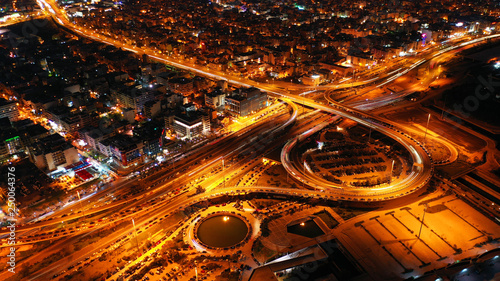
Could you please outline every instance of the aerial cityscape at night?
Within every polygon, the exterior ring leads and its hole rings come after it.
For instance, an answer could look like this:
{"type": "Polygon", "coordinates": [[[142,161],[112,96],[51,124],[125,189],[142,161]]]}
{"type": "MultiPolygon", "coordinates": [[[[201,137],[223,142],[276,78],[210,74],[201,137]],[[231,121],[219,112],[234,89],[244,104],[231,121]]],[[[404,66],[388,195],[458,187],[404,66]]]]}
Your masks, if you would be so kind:
{"type": "Polygon", "coordinates": [[[468,281],[500,280],[500,0],[278,0],[148,0],[0,0],[0,280],[13,281],[21,280],[282,281],[369,281],[373,280],[468,281]]]}

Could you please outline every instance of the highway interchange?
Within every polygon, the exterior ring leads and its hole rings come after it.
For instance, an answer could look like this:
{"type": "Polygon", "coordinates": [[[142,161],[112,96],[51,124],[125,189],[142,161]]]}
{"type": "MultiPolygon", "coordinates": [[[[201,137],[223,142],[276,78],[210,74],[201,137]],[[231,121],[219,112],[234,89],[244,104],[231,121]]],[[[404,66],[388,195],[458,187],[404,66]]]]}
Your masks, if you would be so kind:
{"type": "MultiPolygon", "coordinates": [[[[287,109],[256,122],[242,130],[225,136],[203,148],[198,149],[187,156],[174,158],[175,165],[167,161],[160,167],[152,167],[150,171],[131,178],[124,178],[82,199],[84,207],[75,202],[41,220],[28,223],[18,228],[20,245],[55,240],[52,245],[24,260],[23,263],[42,260],[85,235],[110,226],[123,226],[135,218],[135,226],[139,229],[149,227],[181,209],[219,197],[228,198],[243,198],[249,194],[284,195],[290,198],[316,198],[335,201],[339,200],[360,202],[389,200],[412,193],[426,185],[432,177],[434,166],[431,156],[422,144],[404,132],[396,124],[358,109],[338,103],[333,100],[316,101],[299,94],[305,92],[356,87],[368,84],[382,86],[392,81],[436,57],[464,46],[500,36],[482,37],[440,50],[435,50],[404,66],[402,70],[387,72],[387,75],[356,82],[330,86],[307,87],[298,85],[266,84],[253,81],[240,77],[177,61],[154,50],[139,49],[73,26],[55,3],[47,0],[37,0],[59,24],[85,37],[151,57],[158,61],[218,80],[227,80],[230,84],[248,87],[256,87],[283,101],[287,109]],[[410,152],[414,165],[411,175],[390,185],[371,189],[344,188],[302,173],[302,167],[288,160],[288,153],[293,145],[333,118],[330,114],[351,120],[384,134],[398,142],[410,152]],[[287,141],[281,153],[281,161],[288,173],[299,182],[304,182],[311,189],[298,189],[257,186],[223,186],[226,181],[244,174],[249,164],[287,141]],[[298,121],[299,110],[297,104],[322,111],[309,112],[310,117],[298,121]],[[198,194],[195,189],[199,184],[205,188],[205,192],[198,194]],[[67,223],[63,231],[56,231],[52,228],[67,223]]],[[[49,276],[76,265],[94,255],[90,252],[69,262],[59,263],[39,270],[33,277],[49,276]]],[[[92,246],[95,250],[111,248],[120,239],[131,236],[130,227],[121,227],[92,246]]],[[[0,236],[6,234],[7,230],[1,230],[0,236]]],[[[2,279],[8,275],[0,274],[2,279]]]]}
{"type": "MultiPolygon", "coordinates": [[[[198,74],[221,80],[226,80],[231,84],[258,88],[279,97],[283,97],[302,105],[332,113],[355,121],[387,135],[403,145],[411,154],[416,166],[415,173],[406,180],[401,183],[386,187],[382,190],[380,195],[387,197],[401,196],[414,191],[421,187],[428,182],[432,174],[432,162],[428,153],[423,146],[410,137],[391,129],[392,126],[381,121],[376,116],[372,116],[366,113],[331,101],[328,106],[299,95],[292,95],[285,89],[270,84],[261,85],[261,83],[233,76],[217,71],[212,70],[210,72],[199,66],[193,66],[176,62],[165,56],[159,55],[157,51],[140,49],[133,46],[128,46],[123,43],[112,40],[100,35],[95,36],[93,31],[88,31],[79,29],[71,24],[65,15],[64,16],[55,3],[42,0],[38,0],[46,7],[49,7],[49,11],[56,19],[60,23],[83,35],[88,36],[95,40],[133,51],[138,54],[145,54],[157,60],[176,67],[194,72],[198,74]]],[[[419,59],[404,70],[396,73],[391,76],[377,79],[378,80],[386,79],[382,84],[390,82],[422,64],[427,60],[419,59]]],[[[364,195],[368,197],[373,197],[375,191],[371,191],[368,195],[366,192],[356,191],[356,200],[364,195]]],[[[437,51],[438,55],[455,49],[455,47],[449,47],[445,49],[437,51]]],[[[372,80],[361,82],[357,82],[356,86],[377,82],[372,80]]],[[[349,87],[349,84],[345,84],[340,87],[349,87]]],[[[377,196],[378,201],[384,197],[377,196]]],[[[437,55],[427,55],[432,58],[437,55]]],[[[294,177],[298,173],[292,173],[294,177]]],[[[320,187],[316,183],[314,187],[320,187]]],[[[300,180],[300,176],[295,178],[300,180]]],[[[349,191],[344,189],[344,193],[349,191]]]]}

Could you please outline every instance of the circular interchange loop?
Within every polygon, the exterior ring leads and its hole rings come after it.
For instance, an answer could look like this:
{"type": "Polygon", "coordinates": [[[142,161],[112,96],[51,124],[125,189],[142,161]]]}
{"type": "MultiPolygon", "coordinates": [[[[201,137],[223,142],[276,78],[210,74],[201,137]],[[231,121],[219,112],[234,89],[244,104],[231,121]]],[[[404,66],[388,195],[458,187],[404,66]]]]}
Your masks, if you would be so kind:
{"type": "Polygon", "coordinates": [[[402,145],[410,154],[413,160],[413,170],[411,174],[402,180],[384,187],[370,188],[347,188],[343,186],[323,181],[319,181],[315,178],[309,177],[291,163],[289,155],[292,148],[301,140],[306,138],[320,129],[321,125],[309,130],[304,133],[289,140],[282,149],[281,156],[281,162],[288,173],[297,180],[314,189],[336,196],[339,200],[354,201],[379,201],[388,200],[407,195],[414,192],[427,184],[432,176],[434,168],[432,158],[426,148],[415,139],[394,127],[394,126],[364,112],[341,105],[337,103],[330,102],[330,106],[326,106],[310,101],[304,101],[306,105],[321,109],[326,112],[332,113],[352,120],[360,124],[374,129],[391,138],[402,145]]]}

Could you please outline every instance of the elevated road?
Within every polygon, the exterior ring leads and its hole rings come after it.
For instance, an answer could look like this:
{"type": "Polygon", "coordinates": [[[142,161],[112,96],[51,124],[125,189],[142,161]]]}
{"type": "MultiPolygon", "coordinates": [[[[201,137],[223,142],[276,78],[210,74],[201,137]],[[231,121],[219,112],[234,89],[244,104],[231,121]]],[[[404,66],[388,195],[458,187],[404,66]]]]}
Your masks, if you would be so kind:
{"type": "MultiPolygon", "coordinates": [[[[358,197],[378,197],[382,195],[387,198],[403,195],[414,191],[427,183],[431,176],[433,170],[432,159],[424,147],[415,140],[394,128],[394,126],[376,117],[355,109],[331,102],[328,106],[309,99],[293,95],[283,88],[276,85],[260,83],[204,67],[195,65],[191,63],[177,60],[171,57],[162,54],[156,50],[131,46],[74,25],[53,0],[38,0],[39,4],[60,24],[81,35],[103,43],[109,44],[141,55],[145,54],[158,61],[208,77],[225,80],[232,84],[247,87],[255,87],[281,98],[288,98],[294,102],[351,119],[391,137],[402,145],[410,152],[414,164],[413,171],[409,177],[391,186],[371,189],[369,191],[353,189],[346,194],[358,197]]],[[[500,34],[494,34],[459,43],[443,49],[426,54],[401,71],[391,72],[383,77],[377,77],[363,81],[340,85],[315,87],[320,89],[344,88],[358,86],[377,82],[381,86],[391,82],[401,76],[418,67],[429,60],[450,51],[456,50],[465,46],[500,37],[500,34]]],[[[331,192],[348,192],[344,189],[340,190],[334,186],[328,186],[331,192]]],[[[316,183],[310,181],[309,185],[315,188],[326,188],[316,183]]],[[[303,87],[304,91],[311,87],[303,87]]],[[[291,174],[290,165],[287,169],[291,174]]]]}
{"type": "MultiPolygon", "coordinates": [[[[124,208],[140,207],[145,204],[152,205],[155,198],[165,196],[170,196],[174,194],[175,189],[172,190],[172,186],[182,186],[188,183],[195,176],[208,174],[210,169],[220,164],[222,159],[230,160],[237,153],[251,154],[251,150],[261,147],[266,149],[265,145],[254,146],[260,139],[256,135],[265,135],[269,137],[283,131],[295,122],[298,112],[297,104],[285,99],[283,103],[291,105],[286,109],[292,111],[278,116],[273,115],[271,120],[263,119],[240,131],[231,133],[209,145],[210,149],[198,152],[190,157],[183,163],[179,163],[175,169],[165,169],[165,174],[145,182],[139,181],[135,178],[128,181],[126,186],[142,184],[150,186],[154,189],[146,189],[143,194],[136,194],[132,197],[111,202],[101,206],[96,206],[83,212],[71,212],[67,209],[80,206],[78,204],[70,205],[66,208],[58,211],[46,219],[21,225],[15,230],[19,233],[40,229],[49,226],[55,226],[64,222],[93,217],[103,214],[108,214],[124,208]],[[191,171],[177,175],[176,172],[184,170],[191,171]],[[192,170],[193,163],[202,163],[192,170]],[[174,174],[176,177],[163,184],[166,179],[170,179],[174,174]]],[[[106,189],[93,196],[92,201],[85,202],[85,205],[94,205],[112,190],[106,189]]],[[[43,240],[48,240],[53,236],[41,235],[29,242],[34,243],[43,240]]],[[[3,227],[0,231],[0,237],[4,237],[10,231],[3,227]]],[[[132,213],[127,213],[126,218],[141,213],[142,209],[132,213]]],[[[58,233],[58,237],[72,235],[72,232],[58,233]]],[[[125,218],[111,220],[106,223],[115,223],[125,218]]],[[[0,248],[8,246],[2,238],[0,248]]],[[[53,230],[49,230],[51,235],[53,230]]]]}
{"type": "Polygon", "coordinates": [[[330,106],[326,106],[305,98],[289,98],[305,105],[338,115],[355,121],[363,125],[378,131],[390,137],[407,149],[412,157],[413,163],[412,173],[404,179],[384,187],[368,188],[348,188],[335,184],[324,181],[319,181],[317,177],[312,178],[305,175],[291,163],[288,155],[292,147],[302,139],[313,133],[314,129],[305,133],[290,140],[284,147],[281,154],[281,160],[286,170],[296,179],[314,188],[330,192],[339,196],[344,200],[352,200],[357,201],[361,199],[382,200],[391,199],[409,194],[424,186],[431,179],[433,168],[432,158],[424,146],[410,136],[394,128],[394,126],[383,121],[376,117],[369,114],[334,102],[330,102],[330,106]]]}
{"type": "MultiPolygon", "coordinates": [[[[343,191],[333,186],[327,188],[314,182],[306,183],[314,189],[306,190],[274,187],[254,186],[247,187],[233,186],[222,188],[214,188],[203,193],[194,195],[187,192],[173,193],[168,193],[165,187],[172,184],[172,181],[168,181],[155,189],[139,200],[132,203],[134,205],[146,204],[140,212],[141,218],[137,218],[135,222],[137,227],[147,226],[153,218],[165,217],[174,212],[196,203],[223,196],[244,196],[250,194],[263,194],[286,198],[302,197],[336,201],[340,199],[354,201],[381,201],[398,197],[413,192],[424,185],[430,179],[433,169],[431,158],[423,146],[409,136],[402,133],[382,120],[358,110],[334,103],[326,105],[315,101],[290,94],[285,90],[275,85],[264,84],[240,78],[186,63],[180,63],[149,49],[140,49],[133,46],[126,46],[121,42],[90,33],[73,25],[52,0],[38,0],[49,12],[58,23],[86,37],[132,51],[140,55],[145,54],[159,61],[203,75],[219,79],[223,79],[233,84],[248,87],[256,87],[275,95],[282,99],[288,99],[296,103],[301,104],[353,120],[361,124],[383,133],[403,145],[411,154],[414,165],[413,169],[414,173],[394,186],[385,187],[377,190],[368,189],[343,191]],[[152,198],[158,198],[159,202],[154,205],[147,204],[152,198]]],[[[98,241],[92,250],[101,249],[112,244],[119,237],[133,237],[129,228],[119,230],[108,236],[98,241]]],[[[240,136],[234,136],[238,141],[232,148],[230,153],[239,154],[243,151],[255,150],[251,143],[259,139],[249,138],[243,141],[240,136]]],[[[61,269],[67,265],[74,263],[93,253],[89,252],[73,260],[66,262],[62,262],[50,268],[44,268],[35,277],[45,276],[51,271],[61,269]]],[[[192,171],[197,175],[192,175],[187,172],[183,174],[182,182],[175,182],[179,186],[188,186],[192,180],[208,169],[209,164],[206,168],[192,171]]],[[[257,136],[263,137],[275,134],[281,129],[262,128],[267,134],[262,133],[257,136]]],[[[289,121],[282,126],[284,128],[293,123],[297,114],[296,108],[289,121]]],[[[222,155],[215,155],[211,160],[217,160],[222,155]]],[[[120,209],[123,205],[116,205],[116,210],[120,209]]],[[[227,153],[222,157],[230,157],[227,153]]],[[[161,182],[167,179],[161,177],[161,182]]]]}
{"type": "MultiPolygon", "coordinates": [[[[84,36],[134,52],[141,55],[146,54],[158,61],[194,72],[209,77],[226,80],[232,84],[248,87],[255,87],[282,98],[287,98],[294,102],[351,119],[363,125],[367,126],[384,134],[392,138],[401,144],[409,151],[412,156],[415,167],[413,173],[408,177],[397,184],[385,187],[370,189],[370,191],[362,190],[353,190],[344,198],[359,197],[379,197],[381,194],[388,198],[396,196],[401,196],[414,191],[421,187],[428,182],[432,174],[433,169],[430,157],[425,148],[414,140],[394,130],[382,121],[375,117],[361,111],[334,103],[330,103],[330,105],[325,105],[303,97],[293,95],[284,90],[273,85],[264,84],[239,77],[232,76],[215,70],[205,70],[206,68],[199,66],[191,65],[174,61],[167,56],[159,55],[155,50],[137,48],[134,46],[128,46],[121,42],[104,37],[100,35],[94,35],[92,31],[85,30],[72,24],[67,17],[52,0],[37,0],[42,7],[46,7],[51,15],[61,24],[84,36]]],[[[291,173],[296,179],[305,181],[310,186],[321,189],[325,187],[316,183],[310,182],[298,176],[298,173],[293,174],[290,166],[285,164],[287,171],[291,173]]],[[[411,66],[416,67],[425,61],[423,58],[411,66]]],[[[394,75],[398,77],[409,71],[408,69],[394,75]]],[[[336,193],[340,190],[331,188],[328,190],[336,193]]]]}

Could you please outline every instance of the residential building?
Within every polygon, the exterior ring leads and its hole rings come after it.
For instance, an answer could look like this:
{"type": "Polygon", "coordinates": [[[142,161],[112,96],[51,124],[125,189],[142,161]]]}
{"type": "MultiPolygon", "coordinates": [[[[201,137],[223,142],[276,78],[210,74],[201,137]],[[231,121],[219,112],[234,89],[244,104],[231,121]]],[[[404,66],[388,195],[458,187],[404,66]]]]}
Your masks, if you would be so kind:
{"type": "Polygon", "coordinates": [[[210,107],[217,109],[218,108],[223,108],[225,105],[225,99],[226,95],[221,88],[217,88],[212,91],[208,93],[205,94],[205,104],[210,107]]]}
{"type": "Polygon", "coordinates": [[[236,115],[241,116],[246,116],[263,108],[267,107],[267,94],[263,92],[256,88],[246,88],[248,89],[241,90],[241,93],[235,93],[230,97],[226,97],[225,102],[225,106],[226,110],[236,115]]]}
{"type": "Polygon", "coordinates": [[[7,117],[8,117],[11,122],[16,121],[19,119],[19,112],[17,104],[15,101],[9,101],[2,98],[0,98],[0,118],[7,117]]]}
{"type": "Polygon", "coordinates": [[[30,158],[39,169],[47,171],[51,171],[55,170],[59,167],[63,167],[77,162],[80,160],[78,151],[59,134],[53,134],[39,140],[35,143],[30,151],[30,158]]]}
{"type": "Polygon", "coordinates": [[[139,164],[143,163],[144,159],[143,150],[142,152],[143,144],[141,141],[136,138],[131,137],[126,135],[117,135],[108,139],[107,140],[109,144],[109,150],[114,161],[124,168],[134,164],[139,164]]]}
{"type": "Polygon", "coordinates": [[[184,138],[191,139],[198,136],[202,133],[203,129],[203,123],[201,115],[196,112],[185,112],[187,113],[175,114],[173,122],[173,127],[175,131],[180,137],[184,138]]]}

